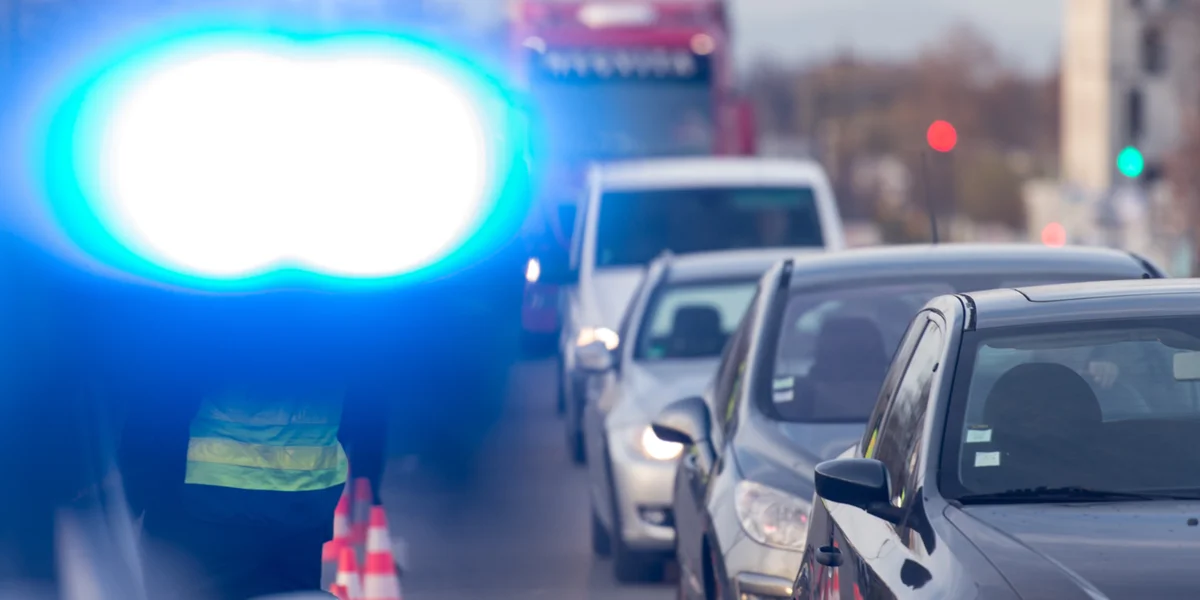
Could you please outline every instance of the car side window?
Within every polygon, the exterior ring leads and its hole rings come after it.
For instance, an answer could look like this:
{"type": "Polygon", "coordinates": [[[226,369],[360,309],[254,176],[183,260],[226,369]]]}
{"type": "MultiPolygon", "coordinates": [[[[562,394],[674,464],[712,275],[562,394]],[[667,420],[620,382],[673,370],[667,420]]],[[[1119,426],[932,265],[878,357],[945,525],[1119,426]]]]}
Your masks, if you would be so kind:
{"type": "Polygon", "coordinates": [[[915,490],[911,489],[915,481],[924,419],[936,368],[942,358],[944,336],[937,324],[932,321],[928,321],[900,381],[880,428],[873,457],[884,463],[888,470],[892,485],[893,505],[904,506],[915,490]]]}
{"type": "Polygon", "coordinates": [[[755,319],[758,294],[756,294],[735,333],[730,339],[719,367],[717,384],[714,389],[714,407],[718,421],[718,426],[727,439],[736,414],[737,403],[744,382],[749,350],[750,334],[755,319]]]}
{"type": "Polygon", "coordinates": [[[623,314],[618,330],[619,347],[617,351],[617,356],[624,356],[626,346],[637,343],[634,337],[636,326],[632,321],[634,313],[640,309],[644,310],[644,306],[648,303],[644,300],[648,290],[657,284],[659,278],[656,271],[651,271],[644,276],[632,296],[634,300],[628,304],[623,314]]]}
{"type": "Polygon", "coordinates": [[[878,439],[879,430],[896,389],[912,357],[913,352],[926,327],[929,320],[926,313],[921,313],[911,321],[893,357],[880,391],[879,397],[860,444],[861,451],[864,457],[872,459],[878,439]]]}

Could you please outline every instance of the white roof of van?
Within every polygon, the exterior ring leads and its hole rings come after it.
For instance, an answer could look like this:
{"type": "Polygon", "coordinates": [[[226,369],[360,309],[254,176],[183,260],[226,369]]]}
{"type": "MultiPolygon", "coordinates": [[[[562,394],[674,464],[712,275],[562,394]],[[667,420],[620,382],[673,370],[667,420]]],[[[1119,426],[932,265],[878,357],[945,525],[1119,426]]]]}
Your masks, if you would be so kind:
{"type": "Polygon", "coordinates": [[[816,161],[805,160],[747,157],[698,157],[683,158],[650,159],[599,164],[594,167],[593,175],[599,178],[600,186],[609,189],[630,189],[747,186],[773,187],[808,186],[827,181],[823,168],[816,161]]]}

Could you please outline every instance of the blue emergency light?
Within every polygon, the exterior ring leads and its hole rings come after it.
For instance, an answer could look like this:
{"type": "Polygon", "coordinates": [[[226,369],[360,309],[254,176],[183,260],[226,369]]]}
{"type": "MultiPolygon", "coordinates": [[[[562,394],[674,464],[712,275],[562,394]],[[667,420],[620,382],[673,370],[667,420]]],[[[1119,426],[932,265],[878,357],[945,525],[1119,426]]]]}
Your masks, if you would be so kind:
{"type": "Polygon", "coordinates": [[[158,279],[225,285],[295,274],[363,281],[393,280],[465,260],[498,234],[490,225],[508,208],[503,201],[514,172],[523,168],[522,120],[500,84],[463,58],[425,43],[389,34],[360,32],[318,36],[224,30],[166,36],[120,55],[72,86],[70,98],[54,116],[45,147],[47,194],[59,225],[80,248],[109,265],[158,279]]]}

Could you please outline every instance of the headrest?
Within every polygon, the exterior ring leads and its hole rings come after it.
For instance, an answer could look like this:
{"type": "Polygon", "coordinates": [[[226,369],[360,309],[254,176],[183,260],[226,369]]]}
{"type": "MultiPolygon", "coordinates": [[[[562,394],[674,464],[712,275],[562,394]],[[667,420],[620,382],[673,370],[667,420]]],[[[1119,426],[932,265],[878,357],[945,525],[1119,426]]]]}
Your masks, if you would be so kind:
{"type": "Polygon", "coordinates": [[[720,312],[710,306],[689,305],[676,309],[667,355],[675,357],[704,356],[719,354],[724,344],[725,336],[722,329],[720,312]]]}
{"type": "Polygon", "coordinates": [[[987,398],[984,409],[985,422],[996,430],[1044,432],[1070,431],[1082,426],[1100,425],[1102,418],[1102,412],[1095,392],[1085,379],[1073,370],[1061,364],[1038,362],[1018,365],[1008,370],[996,381],[987,398]]]}
{"type": "Polygon", "coordinates": [[[811,372],[813,379],[828,381],[878,380],[882,378],[888,366],[888,356],[885,350],[882,333],[872,320],[861,317],[830,317],[824,321],[816,339],[814,363],[811,372]]]}

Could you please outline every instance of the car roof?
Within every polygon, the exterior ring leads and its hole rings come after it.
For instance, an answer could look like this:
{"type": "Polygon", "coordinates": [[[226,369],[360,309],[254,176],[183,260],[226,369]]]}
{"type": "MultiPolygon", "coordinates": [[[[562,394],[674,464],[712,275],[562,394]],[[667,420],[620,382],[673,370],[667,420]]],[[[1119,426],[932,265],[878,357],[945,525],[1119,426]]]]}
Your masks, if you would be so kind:
{"type": "Polygon", "coordinates": [[[785,259],[823,252],[822,248],[806,248],[786,247],[784,248],[764,248],[703,252],[662,256],[656,260],[657,265],[667,269],[666,280],[671,283],[682,283],[731,279],[757,279],[775,264],[785,259]]]}
{"type": "Polygon", "coordinates": [[[804,187],[827,184],[825,173],[819,164],[811,160],[741,157],[695,157],[691,158],[667,158],[605,163],[594,166],[593,174],[600,186],[606,189],[703,188],[722,187],[804,187]]]}
{"type": "Polygon", "coordinates": [[[1106,281],[1024,287],[976,292],[962,295],[973,303],[973,326],[978,329],[1075,321],[1165,317],[1194,314],[1200,314],[1200,279],[1146,279],[1141,280],[1106,281]]]}
{"type": "Polygon", "coordinates": [[[1140,278],[1148,272],[1146,266],[1131,254],[1111,249],[1073,246],[1054,248],[1036,244],[922,244],[918,245],[896,245],[859,248],[819,255],[797,256],[794,262],[790,285],[793,290],[865,280],[928,275],[951,276],[964,276],[1011,273],[1034,276],[1067,273],[1082,277],[1095,276],[1099,278],[1140,278]]]}

